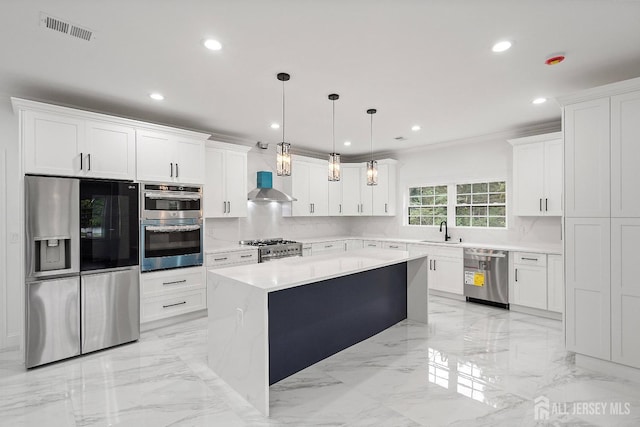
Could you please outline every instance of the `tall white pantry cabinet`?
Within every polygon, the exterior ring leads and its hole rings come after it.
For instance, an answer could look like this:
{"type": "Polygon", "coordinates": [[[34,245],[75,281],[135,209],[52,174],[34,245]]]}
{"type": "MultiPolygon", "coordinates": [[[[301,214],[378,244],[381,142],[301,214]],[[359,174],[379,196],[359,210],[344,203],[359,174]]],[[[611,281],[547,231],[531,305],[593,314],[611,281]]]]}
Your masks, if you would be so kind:
{"type": "Polygon", "coordinates": [[[563,123],[565,148],[565,231],[566,317],[566,348],[580,354],[640,368],[640,335],[637,331],[640,320],[640,281],[638,273],[640,262],[640,154],[640,77],[592,89],[558,99],[563,108],[563,123]]]}

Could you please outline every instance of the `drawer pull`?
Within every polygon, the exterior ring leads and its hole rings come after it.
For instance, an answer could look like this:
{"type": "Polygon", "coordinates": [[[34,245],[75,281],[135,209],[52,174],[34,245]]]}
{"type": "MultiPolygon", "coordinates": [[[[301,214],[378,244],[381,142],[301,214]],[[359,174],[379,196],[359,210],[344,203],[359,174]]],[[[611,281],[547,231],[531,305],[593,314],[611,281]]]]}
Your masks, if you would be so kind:
{"type": "Polygon", "coordinates": [[[533,258],[523,257],[520,259],[525,260],[534,261],[538,261],[538,259],[537,258],[533,258]]]}
{"type": "Polygon", "coordinates": [[[214,258],[214,261],[223,261],[228,259],[228,257],[224,257],[220,258],[214,258]]]}
{"type": "Polygon", "coordinates": [[[186,283],[187,280],[185,279],[181,280],[168,282],[163,282],[163,285],[171,285],[175,284],[186,283]]]}
{"type": "Polygon", "coordinates": [[[330,248],[334,246],[332,245],[326,245],[323,247],[328,248],[330,248]]]}
{"type": "Polygon", "coordinates": [[[253,257],[253,254],[248,254],[250,255],[241,255],[241,258],[248,258],[253,257]]]}
{"type": "Polygon", "coordinates": [[[396,245],[391,245],[388,247],[393,248],[395,248],[396,249],[400,247],[396,245]]]}
{"type": "Polygon", "coordinates": [[[163,308],[167,308],[175,306],[182,305],[186,304],[186,301],[182,301],[182,302],[172,304],[164,305],[163,304],[163,308]]]}

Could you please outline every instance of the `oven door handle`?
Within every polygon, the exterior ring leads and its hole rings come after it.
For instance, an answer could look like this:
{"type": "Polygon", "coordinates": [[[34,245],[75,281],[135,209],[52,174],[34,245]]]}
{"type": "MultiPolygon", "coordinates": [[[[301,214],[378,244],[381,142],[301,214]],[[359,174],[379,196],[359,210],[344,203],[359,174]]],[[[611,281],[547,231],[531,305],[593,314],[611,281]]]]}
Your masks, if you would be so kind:
{"type": "Polygon", "coordinates": [[[184,195],[176,194],[156,193],[152,193],[148,192],[144,194],[146,198],[158,200],[159,199],[185,200],[200,200],[202,196],[198,195],[184,195]]]}
{"type": "Polygon", "coordinates": [[[145,226],[145,231],[156,232],[178,232],[193,231],[200,230],[201,226],[199,225],[182,225],[180,226],[145,226]]]}

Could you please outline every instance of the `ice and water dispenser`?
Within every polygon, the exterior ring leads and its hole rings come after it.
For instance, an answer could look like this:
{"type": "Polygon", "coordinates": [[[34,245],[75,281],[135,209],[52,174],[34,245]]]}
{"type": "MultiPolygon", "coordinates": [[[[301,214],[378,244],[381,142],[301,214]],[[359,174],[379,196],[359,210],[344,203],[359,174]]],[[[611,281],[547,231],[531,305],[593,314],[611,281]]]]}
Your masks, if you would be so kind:
{"type": "Polygon", "coordinates": [[[78,253],[79,249],[78,211],[79,195],[79,181],[75,179],[31,176],[25,176],[26,194],[26,207],[27,276],[35,278],[68,273],[74,273],[79,271],[78,253]]]}

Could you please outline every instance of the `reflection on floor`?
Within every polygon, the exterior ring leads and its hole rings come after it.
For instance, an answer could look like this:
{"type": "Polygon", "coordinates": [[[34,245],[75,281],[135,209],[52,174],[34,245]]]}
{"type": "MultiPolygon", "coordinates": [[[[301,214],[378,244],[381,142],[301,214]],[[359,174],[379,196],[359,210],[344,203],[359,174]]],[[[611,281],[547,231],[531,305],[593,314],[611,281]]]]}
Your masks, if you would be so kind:
{"type": "Polygon", "coordinates": [[[428,326],[406,320],[361,343],[331,357],[272,386],[271,399],[272,417],[264,418],[230,389],[206,367],[206,320],[200,319],[145,333],[137,343],[25,372],[15,352],[0,352],[0,426],[17,426],[340,426],[505,425],[640,425],[640,384],[575,368],[572,357],[563,350],[561,322],[433,296],[428,326]]]}

